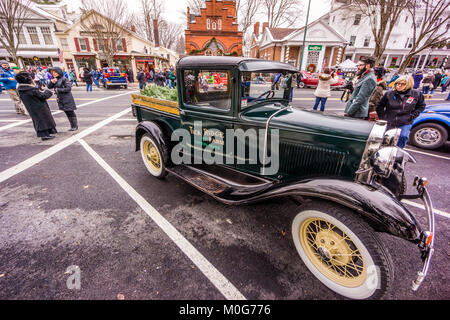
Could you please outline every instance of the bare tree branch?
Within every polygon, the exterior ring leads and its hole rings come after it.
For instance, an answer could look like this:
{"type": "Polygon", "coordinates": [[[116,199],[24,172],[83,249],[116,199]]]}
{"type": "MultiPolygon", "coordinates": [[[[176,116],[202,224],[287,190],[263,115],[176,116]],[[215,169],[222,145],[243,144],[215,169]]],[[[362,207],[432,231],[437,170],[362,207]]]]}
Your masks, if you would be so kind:
{"type": "Polygon", "coordinates": [[[409,8],[409,12],[412,18],[413,42],[408,54],[400,67],[400,72],[404,71],[414,56],[426,49],[441,45],[446,45],[450,40],[449,26],[450,24],[450,11],[448,5],[448,0],[413,0],[413,5],[409,8]]]}
{"type": "Polygon", "coordinates": [[[301,16],[302,10],[301,0],[262,0],[263,6],[265,10],[268,23],[269,23],[269,28],[275,28],[280,27],[284,25],[294,26],[298,24],[298,17],[301,16]]]}
{"type": "Polygon", "coordinates": [[[84,14],[81,19],[82,30],[79,34],[93,37],[97,43],[99,55],[111,66],[113,65],[114,57],[120,50],[124,41],[129,45],[129,33],[124,27],[130,25],[132,20],[125,1],[117,0],[82,0],[84,14]]]}
{"type": "Polygon", "coordinates": [[[6,0],[0,0],[0,43],[12,58],[14,63],[19,64],[19,59],[17,55],[21,35],[23,31],[23,27],[25,20],[31,16],[31,12],[29,8],[30,1],[6,0]]]}

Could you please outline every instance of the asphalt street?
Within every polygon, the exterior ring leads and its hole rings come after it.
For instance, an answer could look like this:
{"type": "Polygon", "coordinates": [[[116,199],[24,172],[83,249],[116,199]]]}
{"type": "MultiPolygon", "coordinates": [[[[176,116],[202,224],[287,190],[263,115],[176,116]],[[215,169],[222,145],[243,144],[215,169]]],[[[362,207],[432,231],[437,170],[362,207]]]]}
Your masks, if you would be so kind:
{"type": "MultiPolygon", "coordinates": [[[[154,179],[148,174],[134,145],[134,129],[137,124],[130,111],[130,93],[134,90],[95,90],[89,94],[80,88],[74,90],[80,129],[76,132],[67,132],[70,126],[63,112],[54,115],[59,133],[56,139],[44,142],[36,138],[32,124],[27,117],[16,115],[7,94],[0,94],[0,299],[181,299],[198,300],[245,299],[286,299],[293,300],[316,299],[342,299],[323,285],[310,273],[297,254],[290,235],[290,221],[299,206],[287,197],[249,206],[225,206],[170,174],[165,180],[154,179]],[[74,268],[80,271],[79,288],[68,285],[74,268]]],[[[416,245],[385,234],[380,235],[392,255],[395,267],[395,281],[391,299],[450,299],[449,275],[450,175],[450,147],[448,143],[442,148],[432,152],[407,146],[418,162],[408,168],[408,180],[417,175],[428,177],[437,222],[435,251],[428,276],[417,292],[410,291],[411,282],[422,265],[416,245]]],[[[314,102],[313,89],[297,89],[294,96],[294,107],[311,108],[314,102]]],[[[327,103],[326,112],[343,114],[344,104],[339,99],[342,92],[334,92],[327,103]]],[[[427,215],[418,202],[410,201],[407,206],[423,225],[427,215]]],[[[434,99],[426,103],[443,103],[444,94],[435,94],[434,99]]],[[[53,111],[59,111],[53,96],[49,103],[53,111]]]]}

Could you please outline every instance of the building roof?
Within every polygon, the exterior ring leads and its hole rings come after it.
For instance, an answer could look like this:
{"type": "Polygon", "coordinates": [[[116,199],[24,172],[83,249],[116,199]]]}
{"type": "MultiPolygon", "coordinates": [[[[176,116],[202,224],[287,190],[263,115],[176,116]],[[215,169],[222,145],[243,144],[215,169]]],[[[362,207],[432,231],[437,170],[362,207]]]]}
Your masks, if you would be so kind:
{"type": "Polygon", "coordinates": [[[284,38],[293,32],[299,29],[295,28],[269,28],[269,30],[271,33],[274,40],[280,40],[284,38]]]}

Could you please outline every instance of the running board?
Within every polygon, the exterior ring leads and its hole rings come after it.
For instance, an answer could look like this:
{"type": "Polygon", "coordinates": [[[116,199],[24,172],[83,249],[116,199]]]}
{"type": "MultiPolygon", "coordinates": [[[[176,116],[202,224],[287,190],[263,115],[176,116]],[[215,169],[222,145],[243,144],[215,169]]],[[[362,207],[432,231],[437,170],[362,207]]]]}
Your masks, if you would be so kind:
{"type": "Polygon", "coordinates": [[[274,183],[274,181],[263,179],[259,177],[244,173],[224,166],[212,165],[194,165],[190,166],[182,165],[178,165],[165,169],[170,173],[182,179],[201,191],[208,194],[221,202],[228,203],[247,198],[251,198],[261,192],[271,187],[274,183]]]}

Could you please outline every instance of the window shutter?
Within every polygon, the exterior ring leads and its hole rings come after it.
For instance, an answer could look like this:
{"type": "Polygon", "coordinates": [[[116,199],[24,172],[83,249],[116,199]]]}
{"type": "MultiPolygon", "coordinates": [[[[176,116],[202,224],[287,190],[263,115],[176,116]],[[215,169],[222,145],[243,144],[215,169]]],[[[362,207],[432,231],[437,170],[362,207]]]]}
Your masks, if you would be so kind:
{"type": "Polygon", "coordinates": [[[86,46],[88,52],[92,51],[90,49],[89,39],[87,38],[85,38],[86,46]]]}
{"type": "Polygon", "coordinates": [[[98,51],[98,47],[97,40],[95,39],[93,39],[94,51],[98,51]]]}
{"type": "Polygon", "coordinates": [[[80,52],[80,47],[79,43],[78,38],[74,38],[76,49],[77,52],[80,52]]]}
{"type": "Polygon", "coordinates": [[[122,38],[123,51],[126,52],[127,52],[126,39],[124,38],[122,38]]]}

